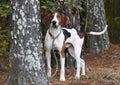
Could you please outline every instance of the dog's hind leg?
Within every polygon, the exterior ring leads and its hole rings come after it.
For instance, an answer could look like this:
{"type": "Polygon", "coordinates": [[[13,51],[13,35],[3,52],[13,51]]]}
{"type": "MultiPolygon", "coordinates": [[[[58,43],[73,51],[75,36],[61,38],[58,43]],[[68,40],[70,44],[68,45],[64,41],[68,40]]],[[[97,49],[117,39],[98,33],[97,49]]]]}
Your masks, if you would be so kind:
{"type": "Polygon", "coordinates": [[[79,51],[78,46],[75,47],[75,45],[73,49],[73,47],[69,47],[68,50],[70,54],[76,61],[77,66],[75,78],[79,79],[80,77],[80,70],[81,66],[79,54],[80,54],[79,51]]]}
{"type": "Polygon", "coordinates": [[[80,70],[82,67],[82,75],[85,75],[85,64],[84,60],[80,57],[81,55],[82,45],[80,44],[76,44],[78,45],[74,46],[75,57],[77,65],[76,76],[74,77],[79,78],[80,78],[80,70]]]}
{"type": "Polygon", "coordinates": [[[80,47],[78,46],[74,47],[73,49],[73,47],[69,47],[68,50],[70,54],[76,61],[77,66],[76,75],[75,77],[78,78],[80,77],[80,70],[82,67],[82,75],[85,75],[85,63],[84,59],[83,59],[80,57],[81,53],[81,49],[77,47],[80,47]],[[75,51],[75,49],[76,49],[76,50],[75,51]]]}
{"type": "Polygon", "coordinates": [[[80,59],[80,61],[82,69],[82,74],[80,75],[85,75],[85,63],[84,59],[80,59]]]}

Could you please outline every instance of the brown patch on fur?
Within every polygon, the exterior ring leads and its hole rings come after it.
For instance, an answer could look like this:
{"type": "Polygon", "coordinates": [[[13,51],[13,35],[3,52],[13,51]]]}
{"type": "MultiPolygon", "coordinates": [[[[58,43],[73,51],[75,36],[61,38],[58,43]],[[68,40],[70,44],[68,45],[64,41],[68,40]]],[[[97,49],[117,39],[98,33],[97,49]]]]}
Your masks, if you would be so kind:
{"type": "Polygon", "coordinates": [[[83,38],[85,36],[86,32],[77,32],[80,38],[83,38]]]}
{"type": "Polygon", "coordinates": [[[90,32],[86,32],[85,34],[90,34],[90,32]]]}
{"type": "Polygon", "coordinates": [[[54,14],[50,13],[44,17],[42,21],[45,26],[49,26],[51,23],[52,17],[53,19],[53,15],[54,14]]]}
{"type": "Polygon", "coordinates": [[[63,58],[64,56],[65,58],[65,51],[66,47],[65,40],[64,40],[61,53],[63,58]]]}
{"type": "MultiPolygon", "coordinates": [[[[61,14],[57,13],[57,17],[59,21],[59,24],[63,27],[69,24],[70,22],[69,17],[62,13],[61,14]]],[[[53,18],[55,13],[50,13],[44,17],[42,21],[45,26],[49,26],[51,23],[52,18],[53,18]]]]}
{"type": "Polygon", "coordinates": [[[61,16],[60,25],[63,27],[69,24],[70,22],[69,17],[62,13],[61,16]]]}

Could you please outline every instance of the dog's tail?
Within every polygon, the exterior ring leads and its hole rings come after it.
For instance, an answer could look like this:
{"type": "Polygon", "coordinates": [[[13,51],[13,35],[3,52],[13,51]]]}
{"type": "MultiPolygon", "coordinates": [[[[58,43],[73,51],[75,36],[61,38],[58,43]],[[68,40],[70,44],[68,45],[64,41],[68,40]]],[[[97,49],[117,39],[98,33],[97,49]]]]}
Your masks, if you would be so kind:
{"type": "Polygon", "coordinates": [[[96,32],[90,31],[92,32],[86,32],[86,34],[95,35],[100,35],[104,34],[107,29],[108,25],[106,25],[104,29],[105,30],[103,30],[100,32],[96,32]]]}

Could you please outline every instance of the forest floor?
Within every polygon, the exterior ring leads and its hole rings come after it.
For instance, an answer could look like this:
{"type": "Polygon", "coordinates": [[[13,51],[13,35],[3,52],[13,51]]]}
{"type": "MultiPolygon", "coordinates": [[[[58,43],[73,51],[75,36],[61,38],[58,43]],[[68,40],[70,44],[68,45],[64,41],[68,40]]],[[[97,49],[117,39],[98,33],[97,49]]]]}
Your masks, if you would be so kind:
{"type": "MultiPolygon", "coordinates": [[[[112,44],[110,48],[111,49],[105,52],[102,52],[98,54],[90,54],[86,53],[84,57],[85,57],[86,67],[86,74],[85,76],[81,76],[80,79],[76,80],[74,77],[76,71],[74,70],[76,69],[72,69],[66,68],[66,74],[65,72],[66,77],[66,81],[64,82],[60,82],[59,79],[59,70],[57,73],[55,77],[51,78],[51,85],[120,85],[120,45],[114,45],[112,44]]],[[[7,78],[8,74],[8,69],[7,71],[5,70],[0,70],[0,85],[5,85],[3,84],[7,78]]],[[[4,60],[7,62],[8,62],[8,60],[4,60]]]]}

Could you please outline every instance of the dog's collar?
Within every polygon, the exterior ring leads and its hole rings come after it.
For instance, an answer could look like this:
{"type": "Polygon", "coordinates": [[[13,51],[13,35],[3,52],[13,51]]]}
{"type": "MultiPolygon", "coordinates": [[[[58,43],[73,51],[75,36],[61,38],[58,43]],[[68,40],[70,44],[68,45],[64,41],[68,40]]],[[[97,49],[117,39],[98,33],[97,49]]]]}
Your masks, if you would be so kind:
{"type": "Polygon", "coordinates": [[[49,29],[49,35],[54,39],[58,38],[61,33],[61,29],[58,35],[54,37],[51,33],[49,29]]]}

